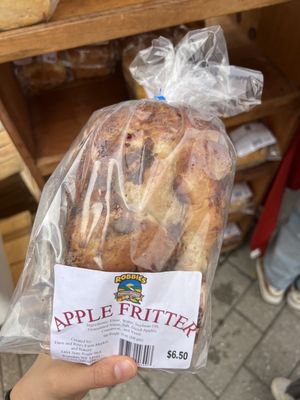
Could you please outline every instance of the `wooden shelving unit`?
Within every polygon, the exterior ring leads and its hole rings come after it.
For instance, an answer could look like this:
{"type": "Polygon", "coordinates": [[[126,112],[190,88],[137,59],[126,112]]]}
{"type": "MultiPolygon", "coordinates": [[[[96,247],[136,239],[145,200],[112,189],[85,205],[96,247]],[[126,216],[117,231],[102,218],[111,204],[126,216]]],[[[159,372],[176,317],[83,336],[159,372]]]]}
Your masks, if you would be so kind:
{"type": "Polygon", "coordinates": [[[35,211],[40,197],[40,190],[23,160],[21,158],[16,148],[12,142],[8,134],[4,129],[0,121],[0,190],[1,194],[0,199],[0,218],[11,216],[11,215],[22,210],[28,210],[35,211]]]}
{"type": "Polygon", "coordinates": [[[0,63],[39,54],[75,47],[103,40],[109,40],[179,24],[248,10],[283,3],[289,0],[225,0],[212,0],[208,1],[202,0],[108,0],[101,1],[92,0],[61,0],[53,17],[50,22],[0,33],[0,63]]]}
{"type": "MultiPolygon", "coordinates": [[[[205,20],[209,23],[220,23],[224,28],[229,48],[231,64],[257,69],[263,72],[265,81],[262,101],[261,105],[250,111],[225,120],[224,123],[229,131],[237,125],[259,119],[267,123],[276,135],[283,155],[289,144],[299,120],[300,110],[300,90],[265,55],[263,40],[258,34],[260,41],[250,40],[247,33],[254,22],[256,31],[260,33],[260,21],[266,21],[266,17],[260,18],[260,9],[266,15],[270,6],[283,7],[292,0],[212,0],[208,2],[203,0],[106,0],[101,2],[94,0],[61,0],[51,21],[33,26],[0,33],[0,94],[0,118],[19,151],[28,169],[41,189],[46,177],[52,172],[93,111],[104,106],[128,99],[125,84],[120,71],[106,79],[88,80],[66,85],[31,98],[25,98],[15,78],[10,61],[30,56],[79,46],[103,40],[113,39],[147,31],[199,20],[205,20]],[[244,22],[243,16],[255,8],[255,15],[244,22]]],[[[254,202],[256,206],[260,205],[278,168],[279,162],[266,162],[265,164],[237,173],[236,180],[249,182],[254,192],[254,202]]],[[[253,216],[240,215],[234,217],[245,234],[253,221],[253,216]]],[[[263,32],[268,31],[264,25],[263,32]]]]}
{"type": "Polygon", "coordinates": [[[0,219],[0,230],[4,244],[4,248],[6,255],[7,259],[9,263],[14,285],[16,286],[18,280],[23,269],[32,226],[32,216],[29,211],[24,211],[13,216],[5,219],[0,219]]]}
{"type": "Polygon", "coordinates": [[[123,76],[118,72],[106,79],[82,81],[44,93],[29,100],[29,107],[33,124],[33,131],[36,144],[36,154],[37,166],[41,174],[44,176],[50,175],[72,142],[79,133],[81,129],[87,121],[93,111],[108,105],[114,104],[127,99],[127,94],[123,76]]]}

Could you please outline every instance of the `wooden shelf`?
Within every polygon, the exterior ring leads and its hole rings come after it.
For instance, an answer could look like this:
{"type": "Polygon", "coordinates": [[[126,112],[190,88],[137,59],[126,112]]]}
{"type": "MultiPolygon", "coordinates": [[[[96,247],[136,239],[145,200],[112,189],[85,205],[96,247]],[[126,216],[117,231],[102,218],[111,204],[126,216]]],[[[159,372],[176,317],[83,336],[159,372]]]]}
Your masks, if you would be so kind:
{"type": "MultiPolygon", "coordinates": [[[[84,81],[41,94],[30,99],[30,107],[36,142],[36,153],[37,165],[43,176],[49,176],[93,111],[104,106],[110,105],[128,99],[122,74],[118,72],[108,79],[84,81]]],[[[262,118],[275,113],[280,107],[298,101],[300,97],[300,91],[296,88],[252,46],[248,45],[240,48],[235,47],[231,52],[232,62],[237,65],[262,70],[265,80],[262,104],[249,112],[225,120],[225,125],[229,129],[236,125],[262,118]]],[[[244,173],[238,173],[242,176],[237,180],[244,180],[244,173]]],[[[261,171],[255,169],[253,172],[254,176],[261,171]]]]}
{"type": "Polygon", "coordinates": [[[119,72],[106,79],[84,81],[43,93],[30,99],[30,107],[36,142],[36,151],[37,165],[43,176],[50,175],[84,125],[94,111],[105,106],[117,103],[127,99],[127,94],[125,84],[123,78],[119,72]]]}
{"type": "Polygon", "coordinates": [[[1,194],[0,203],[0,218],[8,217],[21,210],[26,210],[35,211],[40,197],[40,191],[28,168],[20,156],[11,139],[0,123],[0,190],[1,194]]]}
{"type": "Polygon", "coordinates": [[[6,219],[0,219],[0,231],[2,235],[4,244],[4,248],[9,264],[15,287],[21,274],[23,269],[27,250],[29,242],[32,225],[32,215],[27,211],[25,211],[6,219]]]}
{"type": "Polygon", "coordinates": [[[223,254],[231,251],[235,249],[241,245],[242,243],[242,239],[233,243],[223,245],[221,249],[221,254],[223,254]]]}
{"type": "Polygon", "coordinates": [[[235,182],[241,182],[245,181],[248,182],[256,179],[261,176],[266,176],[272,174],[277,170],[279,163],[278,161],[269,161],[262,164],[255,166],[254,167],[241,170],[237,170],[235,178],[235,182]]]}
{"type": "Polygon", "coordinates": [[[99,41],[113,39],[192,21],[201,20],[220,15],[233,13],[282,3],[289,0],[242,0],[212,0],[208,1],[204,0],[108,0],[101,1],[95,0],[61,0],[53,17],[48,23],[43,23],[28,27],[16,29],[0,33],[0,62],[4,62],[53,51],[80,46],[99,41]]]}
{"type": "Polygon", "coordinates": [[[228,216],[228,222],[236,222],[234,223],[238,222],[246,216],[244,215],[249,215],[253,216],[253,214],[249,213],[251,214],[246,214],[242,212],[237,212],[233,213],[230,213],[228,216]]]}
{"type": "Polygon", "coordinates": [[[255,120],[261,119],[275,113],[278,109],[287,105],[294,101],[299,101],[300,97],[300,91],[276,68],[252,45],[247,45],[240,47],[231,48],[229,43],[229,50],[230,62],[231,64],[261,71],[264,76],[264,84],[261,104],[248,112],[242,113],[236,116],[224,120],[227,129],[255,120]]]}

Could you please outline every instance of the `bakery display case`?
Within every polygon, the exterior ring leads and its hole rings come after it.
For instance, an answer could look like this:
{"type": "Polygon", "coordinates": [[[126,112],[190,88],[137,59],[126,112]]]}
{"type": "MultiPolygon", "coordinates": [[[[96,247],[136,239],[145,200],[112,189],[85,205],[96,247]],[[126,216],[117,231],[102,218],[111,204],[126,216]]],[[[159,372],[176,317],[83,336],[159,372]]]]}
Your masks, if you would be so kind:
{"type": "MultiPolygon", "coordinates": [[[[288,25],[285,20],[293,17],[300,9],[298,1],[271,0],[226,1],[213,0],[208,3],[201,0],[176,1],[118,0],[111,2],[103,2],[72,0],[61,0],[53,16],[48,22],[11,30],[0,32],[0,119],[21,155],[37,186],[40,190],[94,110],[129,98],[120,60],[114,65],[115,60],[108,66],[109,72],[94,76],[88,75],[93,69],[83,71],[77,64],[79,58],[87,54],[72,49],[86,46],[90,49],[99,42],[117,40],[134,35],[197,21],[204,25],[220,24],[224,30],[229,49],[230,64],[261,70],[264,75],[264,87],[261,104],[248,112],[223,120],[229,133],[241,125],[253,122],[264,123],[272,132],[283,157],[299,122],[300,110],[300,92],[295,79],[294,71],[290,71],[282,61],[287,47],[294,56],[293,62],[299,61],[299,51],[297,27],[288,25]],[[19,60],[30,57],[39,57],[54,52],[67,52],[79,75],[77,80],[64,80],[63,84],[26,96],[15,74],[14,66],[19,60]],[[279,33],[272,27],[272,20],[282,21],[282,29],[279,33]],[[292,36],[291,43],[286,42],[288,35],[292,36]],[[274,50],[273,41],[276,41],[278,51],[274,50]]],[[[255,211],[261,205],[280,163],[278,159],[266,160],[258,165],[236,171],[236,182],[247,182],[253,193],[251,201],[254,213],[234,213],[233,219],[241,233],[237,247],[255,220],[255,211]]],[[[91,56],[88,61],[94,65],[94,60],[91,56]]]]}

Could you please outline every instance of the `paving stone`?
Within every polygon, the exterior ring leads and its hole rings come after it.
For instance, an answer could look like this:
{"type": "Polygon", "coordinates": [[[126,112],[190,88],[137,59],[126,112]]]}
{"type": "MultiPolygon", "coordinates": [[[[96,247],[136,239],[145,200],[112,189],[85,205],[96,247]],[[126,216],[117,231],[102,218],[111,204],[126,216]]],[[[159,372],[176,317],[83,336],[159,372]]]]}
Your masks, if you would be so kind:
{"type": "Polygon", "coordinates": [[[218,261],[218,265],[222,265],[226,260],[228,258],[228,254],[221,254],[218,261]]]}
{"type": "Polygon", "coordinates": [[[254,282],[251,287],[243,297],[238,303],[235,308],[248,318],[263,331],[267,329],[270,324],[278,314],[282,308],[282,305],[277,306],[271,305],[262,300],[259,290],[258,283],[254,282]]]}
{"type": "Polygon", "coordinates": [[[141,378],[138,376],[127,383],[118,385],[113,388],[105,399],[106,400],[142,400],[140,399],[147,400],[157,400],[157,396],[152,392],[141,378]]]}
{"type": "Polygon", "coordinates": [[[299,362],[297,366],[294,370],[290,376],[290,379],[293,381],[300,378],[300,359],[299,362]]]}
{"type": "Polygon", "coordinates": [[[102,400],[106,396],[109,391],[109,389],[107,388],[102,388],[100,389],[96,389],[89,391],[89,393],[82,399],[85,400],[102,400]]]}
{"type": "Polygon", "coordinates": [[[214,336],[209,350],[207,367],[199,372],[199,377],[217,396],[221,395],[223,391],[245,360],[261,336],[261,332],[241,316],[234,311],[232,311],[224,323],[214,336]]]}
{"type": "Polygon", "coordinates": [[[1,366],[1,362],[0,365],[0,400],[3,400],[4,398],[3,388],[2,383],[2,375],[1,366]]]}
{"type": "Polygon", "coordinates": [[[242,274],[235,268],[226,261],[222,266],[218,268],[214,281],[213,285],[212,308],[212,329],[214,330],[218,325],[222,324],[226,314],[230,309],[238,300],[243,293],[244,293],[251,283],[251,280],[246,277],[242,274]]]}
{"type": "Polygon", "coordinates": [[[5,353],[1,353],[1,362],[2,376],[3,390],[6,391],[12,388],[20,378],[21,377],[21,373],[19,365],[18,355],[14,354],[5,353]]]}
{"type": "Polygon", "coordinates": [[[23,376],[24,375],[32,365],[34,362],[37,356],[36,354],[24,354],[19,356],[21,368],[21,372],[23,376]]]}
{"type": "Polygon", "coordinates": [[[288,377],[297,364],[300,358],[300,319],[287,307],[285,307],[269,331],[251,355],[247,362],[247,366],[268,385],[269,385],[274,377],[281,376],[288,377]]]}
{"type": "Polygon", "coordinates": [[[267,386],[262,383],[252,374],[244,368],[241,369],[231,382],[225,391],[220,398],[220,400],[273,400],[270,390],[267,386]]]}
{"type": "Polygon", "coordinates": [[[163,400],[213,400],[217,398],[197,379],[197,377],[191,374],[182,374],[170,388],[167,392],[163,397],[163,400]]]}
{"type": "Polygon", "coordinates": [[[255,261],[255,260],[250,259],[250,249],[248,244],[245,244],[233,252],[232,252],[228,258],[228,261],[234,265],[242,272],[248,276],[249,278],[254,279],[256,278],[255,261]]]}
{"type": "Polygon", "coordinates": [[[140,371],[140,375],[145,382],[160,396],[164,393],[171,384],[176,378],[177,374],[173,373],[169,373],[165,372],[152,370],[153,371],[140,371]]]}

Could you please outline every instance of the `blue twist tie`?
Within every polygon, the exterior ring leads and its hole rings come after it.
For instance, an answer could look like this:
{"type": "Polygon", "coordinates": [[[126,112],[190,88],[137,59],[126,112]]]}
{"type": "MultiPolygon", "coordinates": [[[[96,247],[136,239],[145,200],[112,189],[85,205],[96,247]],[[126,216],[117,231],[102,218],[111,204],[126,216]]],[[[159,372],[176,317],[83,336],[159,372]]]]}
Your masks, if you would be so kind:
{"type": "Polygon", "coordinates": [[[154,100],[155,99],[159,101],[166,101],[166,98],[164,96],[160,95],[156,96],[154,96],[154,100]]]}

